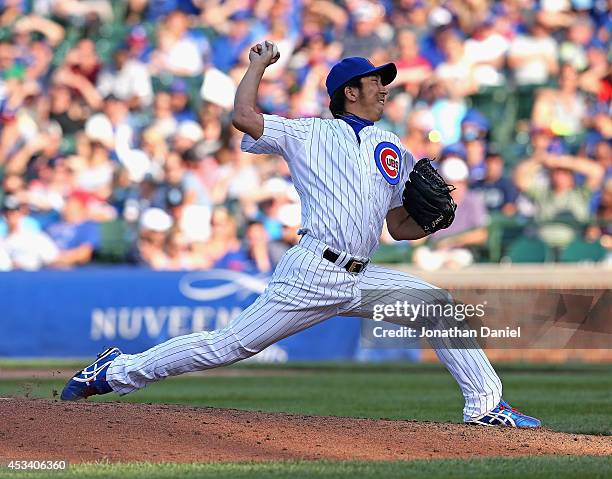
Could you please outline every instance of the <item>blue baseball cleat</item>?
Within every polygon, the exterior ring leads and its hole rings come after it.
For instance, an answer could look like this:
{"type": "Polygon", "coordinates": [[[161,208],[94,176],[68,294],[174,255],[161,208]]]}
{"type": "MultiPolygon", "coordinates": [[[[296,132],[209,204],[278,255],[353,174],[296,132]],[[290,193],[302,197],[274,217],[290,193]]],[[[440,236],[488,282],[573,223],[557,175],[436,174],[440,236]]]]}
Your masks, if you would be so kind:
{"type": "Polygon", "coordinates": [[[541,421],[535,418],[526,415],[513,408],[506,402],[502,399],[498,405],[492,410],[482,415],[467,422],[469,424],[473,424],[489,426],[506,426],[518,428],[536,428],[541,426],[541,421]]]}
{"type": "Polygon", "coordinates": [[[109,348],[99,354],[94,362],[82,370],[78,372],[68,381],[63,390],[61,396],[61,400],[68,401],[74,401],[86,398],[93,395],[99,395],[112,392],[112,389],[106,380],[106,372],[111,362],[122,353],[118,348],[109,348]]]}

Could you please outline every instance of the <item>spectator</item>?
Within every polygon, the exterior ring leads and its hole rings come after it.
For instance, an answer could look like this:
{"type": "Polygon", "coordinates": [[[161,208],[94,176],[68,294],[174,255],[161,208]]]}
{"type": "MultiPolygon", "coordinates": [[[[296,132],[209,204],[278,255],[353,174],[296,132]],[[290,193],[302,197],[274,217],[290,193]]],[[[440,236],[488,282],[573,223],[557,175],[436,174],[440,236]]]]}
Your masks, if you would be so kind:
{"type": "Polygon", "coordinates": [[[150,267],[157,270],[166,268],[167,264],[167,257],[164,250],[166,242],[167,235],[172,226],[172,218],[163,210],[159,208],[149,208],[143,212],[139,224],[139,232],[137,241],[134,248],[130,254],[131,260],[137,264],[150,267]]]}
{"type": "Polygon", "coordinates": [[[71,90],[65,85],[57,82],[52,84],[50,92],[50,111],[49,116],[50,120],[57,122],[60,126],[64,135],[71,137],[83,129],[88,113],[85,105],[71,97],[71,90]]]}
{"type": "Polygon", "coordinates": [[[460,98],[475,93],[478,89],[478,84],[476,80],[472,61],[466,56],[465,47],[458,35],[453,30],[446,30],[440,37],[440,41],[441,49],[445,56],[445,60],[435,68],[435,75],[451,98],[460,98]]]}
{"type": "Polygon", "coordinates": [[[412,152],[413,156],[418,159],[425,157],[432,158],[439,158],[441,151],[440,134],[434,127],[435,120],[430,110],[423,108],[413,109],[409,115],[407,120],[407,124],[405,129],[406,133],[402,140],[407,149],[412,152]]]}
{"type": "Polygon", "coordinates": [[[396,94],[390,95],[386,101],[386,111],[385,118],[381,119],[377,126],[382,129],[392,132],[400,137],[404,136],[406,132],[406,114],[410,109],[408,106],[410,102],[410,97],[405,93],[397,91],[399,92],[396,94]]]}
{"type": "Polygon", "coordinates": [[[155,97],[154,101],[153,116],[150,128],[158,133],[166,140],[173,136],[175,134],[178,127],[178,123],[172,110],[171,95],[166,92],[159,92],[155,97]]]}
{"type": "Polygon", "coordinates": [[[465,100],[461,97],[453,97],[451,92],[447,91],[444,83],[435,80],[428,84],[423,97],[432,102],[426,105],[434,120],[434,126],[432,131],[435,131],[435,141],[445,145],[449,145],[460,141],[461,137],[461,122],[465,115],[467,110],[465,100]]]}
{"type": "MultiPolygon", "coordinates": [[[[460,29],[468,35],[474,35],[482,25],[484,23],[490,18],[491,12],[489,11],[490,5],[488,2],[478,1],[473,1],[471,2],[453,2],[449,7],[453,13],[457,18],[457,22],[460,29]]],[[[446,21],[450,23],[450,19],[446,21]]]]}
{"type": "Polygon", "coordinates": [[[436,7],[429,12],[428,17],[428,24],[431,30],[421,37],[420,46],[420,51],[431,64],[435,68],[441,64],[446,58],[443,46],[447,36],[453,33],[454,28],[451,24],[452,20],[452,15],[447,9],[440,7],[436,7]]]}
{"type": "MultiPolygon", "coordinates": [[[[30,39],[34,33],[44,36],[46,43],[51,47],[57,46],[64,38],[64,29],[57,23],[47,18],[33,14],[31,15],[23,16],[15,23],[14,28],[15,37],[20,37],[25,39],[26,43],[30,43],[30,39]]],[[[32,47],[37,42],[33,42],[28,46],[32,47]]],[[[19,41],[17,38],[14,41],[19,41]]]]}
{"type": "Polygon", "coordinates": [[[189,103],[190,101],[188,87],[184,79],[175,79],[170,86],[169,90],[170,96],[170,105],[174,117],[179,124],[188,121],[196,121],[197,118],[189,103]]]}
{"type": "Polygon", "coordinates": [[[158,42],[157,50],[153,52],[151,60],[151,68],[153,74],[159,74],[166,73],[178,76],[193,76],[201,74],[203,70],[203,62],[202,53],[196,44],[188,35],[188,27],[189,20],[186,14],[180,11],[176,10],[170,12],[159,29],[157,38],[158,42]]]}
{"type": "Polygon", "coordinates": [[[165,207],[164,200],[160,196],[157,183],[151,174],[147,174],[143,178],[141,182],[130,188],[126,195],[124,203],[122,208],[123,212],[123,217],[129,224],[136,224],[140,219],[144,211],[154,207],[161,208],[165,207]]]}
{"type": "Polygon", "coordinates": [[[163,269],[172,270],[190,270],[194,268],[193,258],[191,254],[190,245],[186,238],[177,230],[171,230],[171,231],[166,240],[166,263],[163,269]]]}
{"type": "Polygon", "coordinates": [[[204,132],[201,127],[196,121],[187,120],[180,123],[175,136],[174,147],[177,153],[184,155],[187,151],[195,149],[199,142],[204,139],[204,132]]]}
{"type": "Polygon", "coordinates": [[[561,247],[567,245],[575,236],[575,228],[584,227],[589,219],[589,203],[592,193],[599,189],[603,175],[603,168],[592,160],[566,156],[549,154],[533,158],[520,164],[516,171],[515,182],[519,189],[534,201],[536,207],[535,217],[538,227],[538,234],[547,243],[554,247],[561,247]],[[543,185],[536,182],[540,172],[544,168],[548,169],[549,185],[543,185]],[[577,173],[586,176],[584,185],[577,185],[574,176],[577,173]]]}
{"type": "Polygon", "coordinates": [[[465,159],[468,165],[470,173],[470,181],[477,181],[483,178],[485,174],[485,167],[484,163],[486,151],[486,142],[489,126],[489,122],[481,113],[473,109],[469,110],[461,122],[461,136],[462,142],[465,148],[465,159]]]}
{"type": "Polygon", "coordinates": [[[248,262],[244,270],[248,271],[262,273],[269,273],[272,268],[272,263],[269,251],[269,238],[263,224],[256,222],[251,222],[247,227],[245,234],[248,262]]]}
{"type": "Polygon", "coordinates": [[[40,169],[47,164],[60,158],[60,150],[62,135],[61,128],[56,124],[52,123],[39,131],[37,135],[27,142],[7,161],[6,168],[7,174],[24,175],[29,178],[36,178],[40,169]]]}
{"type": "Polygon", "coordinates": [[[517,36],[512,41],[508,54],[508,63],[513,72],[513,77],[516,84],[522,87],[529,86],[546,86],[550,78],[554,77],[558,72],[558,49],[557,44],[539,15],[534,15],[529,20],[529,33],[517,36]]]}
{"type": "Polygon", "coordinates": [[[226,267],[232,269],[242,270],[246,255],[243,249],[237,233],[237,225],[236,221],[225,208],[218,208],[213,211],[211,222],[212,227],[210,239],[208,243],[208,254],[215,267],[226,267]]]}
{"type": "Polygon", "coordinates": [[[58,258],[60,253],[57,247],[49,236],[43,232],[26,226],[24,219],[25,214],[24,207],[15,196],[6,196],[3,201],[2,210],[7,227],[7,231],[2,241],[2,247],[4,251],[4,256],[10,258],[12,269],[20,269],[34,271],[53,264],[58,258]]]}
{"type": "MultiPolygon", "coordinates": [[[[279,60],[268,68],[265,74],[265,78],[269,80],[278,80],[282,78],[291,59],[295,49],[298,38],[296,32],[290,32],[285,18],[278,17],[270,19],[269,30],[265,38],[260,39],[263,41],[268,40],[274,42],[277,46],[280,56],[279,60]]],[[[283,5],[283,2],[275,2],[275,6],[283,5]]]]}
{"type": "Polygon", "coordinates": [[[434,270],[442,268],[449,268],[453,269],[465,267],[474,262],[474,254],[470,248],[483,246],[486,242],[488,237],[487,227],[488,217],[485,202],[480,194],[470,190],[468,183],[469,170],[465,162],[458,158],[448,158],[443,160],[440,169],[443,178],[449,183],[455,186],[452,196],[457,204],[455,220],[449,228],[436,232],[427,238],[427,245],[419,247],[414,254],[414,262],[420,267],[427,270],[434,270]]]}
{"type": "Polygon", "coordinates": [[[153,92],[151,76],[146,65],[137,58],[131,57],[128,47],[124,47],[117,50],[114,55],[114,60],[113,64],[103,69],[97,81],[97,88],[101,95],[105,97],[113,96],[127,103],[133,109],[138,109],[147,107],[151,104],[153,97],[153,92]]]}
{"type": "Polygon", "coordinates": [[[589,43],[593,38],[594,30],[594,26],[592,21],[587,15],[578,15],[573,20],[567,32],[566,40],[561,43],[559,55],[561,62],[572,66],[575,70],[579,71],[584,70],[587,66],[587,55],[586,51],[589,43]]]}
{"type": "Polygon", "coordinates": [[[165,180],[159,187],[160,194],[167,198],[168,196],[168,191],[175,188],[181,191],[184,198],[184,204],[210,205],[208,194],[204,187],[193,172],[185,168],[185,164],[177,152],[172,152],[168,157],[164,166],[165,180]]]}
{"type": "Polygon", "coordinates": [[[595,145],[593,156],[594,160],[604,169],[604,174],[606,178],[612,177],[612,140],[600,139],[595,145]]]}
{"type": "Polygon", "coordinates": [[[112,8],[111,3],[107,0],[84,1],[78,0],[57,0],[51,3],[52,13],[66,21],[72,19],[81,24],[85,22],[86,24],[97,23],[108,21],[112,18],[112,8]]]}
{"type": "Polygon", "coordinates": [[[69,268],[89,263],[92,259],[94,251],[100,246],[100,233],[98,224],[88,220],[87,206],[93,199],[91,195],[85,192],[75,191],[67,199],[62,212],[62,220],[50,226],[47,232],[61,251],[53,266],[69,268]]]}
{"type": "Polygon", "coordinates": [[[40,86],[46,86],[48,83],[51,76],[52,61],[54,52],[52,43],[44,39],[37,41],[33,41],[30,46],[31,52],[30,58],[28,59],[25,73],[25,77],[27,80],[34,81],[40,86]]]}
{"type": "Polygon", "coordinates": [[[151,175],[157,180],[163,178],[163,165],[169,152],[169,145],[166,141],[160,130],[153,128],[155,127],[150,127],[141,134],[141,145],[142,151],[148,156],[150,163],[151,175]]]}
{"type": "Polygon", "coordinates": [[[113,140],[109,137],[101,137],[95,138],[91,141],[82,134],[77,140],[77,154],[67,158],[69,168],[74,172],[75,178],[74,182],[77,189],[86,191],[97,194],[101,198],[105,198],[109,196],[112,188],[113,170],[113,164],[110,157],[110,153],[107,144],[113,140]]]}
{"type": "Polygon", "coordinates": [[[541,157],[549,153],[556,152],[565,151],[562,140],[554,134],[550,128],[536,125],[532,125],[530,129],[530,141],[529,152],[531,157],[536,158],[541,157]]]}
{"type": "Polygon", "coordinates": [[[165,194],[164,203],[164,210],[170,214],[174,225],[178,228],[181,222],[186,205],[187,205],[185,193],[180,185],[168,185],[164,190],[165,194]]]}
{"type": "MultiPolygon", "coordinates": [[[[220,17],[209,23],[215,27],[220,34],[214,41],[211,49],[212,55],[212,62],[216,68],[224,72],[229,72],[231,68],[237,64],[244,53],[249,48],[256,38],[263,36],[263,32],[258,24],[257,20],[253,18],[249,12],[245,10],[238,10],[228,16],[224,13],[220,14],[220,17]]],[[[211,16],[214,14],[210,12],[211,16]]]]}
{"type": "MultiPolygon", "coordinates": [[[[40,225],[38,221],[30,215],[26,208],[28,199],[28,195],[25,190],[26,184],[23,179],[23,178],[17,175],[7,175],[4,179],[2,185],[4,192],[2,196],[2,201],[9,196],[13,196],[17,203],[23,207],[22,210],[26,211],[21,217],[21,226],[25,229],[36,231],[40,231],[40,225]]],[[[7,224],[3,217],[0,217],[0,237],[7,234],[7,224]]]]}
{"type": "Polygon", "coordinates": [[[285,204],[278,210],[278,219],[282,227],[282,232],[280,238],[274,241],[270,242],[268,249],[271,263],[274,265],[278,264],[283,254],[292,247],[298,244],[300,238],[298,232],[301,222],[301,211],[300,204],[285,204]]]}
{"type": "Polygon", "coordinates": [[[383,5],[364,2],[356,8],[352,15],[353,23],[353,31],[346,35],[343,42],[344,46],[343,57],[359,56],[368,58],[373,56],[386,47],[386,44],[377,31],[376,28],[384,11],[383,5]]]}
{"type": "MultiPolygon", "coordinates": [[[[128,52],[131,59],[135,59],[148,65],[150,62],[153,50],[150,44],[147,32],[143,26],[138,24],[131,28],[127,36],[126,40],[128,52]]],[[[140,1],[142,0],[135,0],[140,1]]]]}
{"type": "Polygon", "coordinates": [[[505,83],[505,79],[503,75],[500,71],[504,64],[506,54],[509,48],[509,43],[507,39],[496,30],[496,19],[490,14],[479,26],[474,32],[471,38],[465,42],[465,51],[464,53],[466,61],[473,66],[473,77],[479,87],[492,87],[501,86],[505,83]]]}
{"type": "MultiPolygon", "coordinates": [[[[98,199],[87,204],[87,218],[98,222],[121,217],[134,231],[134,260],[160,269],[209,268],[226,254],[242,254],[241,267],[265,270],[261,226],[244,227],[254,218],[264,224],[271,250],[283,251],[296,239],[281,213],[294,207],[295,195],[286,163],[273,156],[254,158],[239,151],[241,136],[231,125],[230,117],[236,86],[248,64],[247,53],[252,44],[269,38],[277,44],[282,57],[264,75],[258,100],[261,111],[293,117],[329,115],[325,79],[330,67],[343,55],[366,55],[375,63],[396,62],[400,74],[390,88],[383,126],[399,135],[416,159],[423,157],[461,160],[468,164],[470,184],[484,195],[490,211],[516,212],[538,221],[538,230],[562,196],[577,201],[561,216],[577,224],[595,223],[603,193],[579,167],[568,192],[551,194],[552,203],[522,194],[515,200],[500,157],[490,154],[490,129],[509,166],[521,160],[536,163],[529,190],[551,191],[550,181],[560,185],[568,183],[563,173],[549,173],[546,159],[571,155],[575,164],[599,165],[607,179],[611,174],[612,80],[610,73],[610,14],[604,5],[547,0],[533,7],[520,2],[452,1],[441,4],[418,0],[376,1],[199,0],[195,1],[129,0],[121,9],[112,9],[109,0],[9,1],[0,17],[4,40],[0,40],[0,174],[4,174],[0,196],[14,196],[22,205],[20,228],[35,232],[57,223],[71,193],[82,189],[98,199]],[[168,230],[141,228],[145,212],[156,207],[172,213],[168,230]],[[500,118],[490,101],[499,102],[498,94],[510,95],[500,118]],[[268,196],[275,183],[290,192],[268,196]],[[220,234],[213,222],[225,223],[229,235],[220,234]],[[177,204],[167,203],[172,192],[180,192],[177,204]],[[470,105],[476,105],[486,116],[473,114],[470,105]],[[256,247],[244,240],[247,231],[256,247]],[[225,208],[212,214],[213,204],[225,208]],[[259,267],[251,256],[257,250],[259,267]]],[[[8,234],[6,222],[0,219],[0,236],[8,234]]]]}
{"type": "Polygon", "coordinates": [[[399,31],[397,36],[398,52],[398,58],[395,62],[398,70],[398,74],[393,85],[403,86],[406,91],[410,94],[412,98],[416,98],[423,82],[428,79],[432,71],[432,67],[429,61],[420,55],[418,47],[417,36],[412,30],[404,29],[399,31]]]}
{"type": "Polygon", "coordinates": [[[55,76],[55,81],[70,88],[72,93],[83,99],[94,110],[100,108],[102,103],[102,97],[95,86],[102,67],[96,51],[94,41],[87,39],[83,39],[71,50],[67,54],[65,64],[57,72],[55,76]]]}
{"type": "Polygon", "coordinates": [[[24,201],[28,204],[33,216],[43,229],[55,221],[59,220],[60,212],[64,206],[64,199],[74,188],[73,184],[74,180],[71,170],[67,167],[65,159],[60,157],[42,165],[38,171],[37,178],[32,180],[27,187],[27,191],[24,195],[24,201]]]}
{"type": "Polygon", "coordinates": [[[200,110],[199,120],[199,124],[202,128],[203,132],[203,140],[198,144],[197,152],[203,156],[218,154],[222,145],[222,141],[227,133],[223,119],[224,113],[221,108],[214,105],[209,104],[200,110]]]}
{"type": "Polygon", "coordinates": [[[135,141],[134,129],[131,123],[130,115],[127,103],[119,98],[111,94],[104,99],[104,104],[103,113],[94,116],[100,124],[95,126],[103,131],[94,131],[94,126],[89,122],[93,122],[93,118],[85,124],[85,129],[91,138],[100,140],[116,154],[120,161],[125,161],[124,155],[133,149],[135,141]]]}
{"type": "Polygon", "coordinates": [[[262,215],[261,221],[265,228],[271,240],[278,240],[282,235],[282,225],[279,218],[280,210],[286,205],[292,202],[292,200],[297,199],[297,194],[290,180],[278,177],[272,177],[265,181],[258,192],[251,198],[258,203],[258,208],[262,215]],[[291,197],[295,194],[294,198],[291,197]]]}
{"type": "Polygon", "coordinates": [[[587,68],[581,73],[579,81],[581,89],[597,98],[597,101],[603,103],[610,100],[612,96],[612,80],[609,73],[608,54],[605,44],[597,39],[593,39],[587,47],[587,68]]]}
{"type": "Polygon", "coordinates": [[[532,122],[538,126],[548,128],[555,134],[561,136],[571,136],[580,134],[583,130],[583,124],[587,111],[587,104],[583,93],[578,90],[578,76],[576,71],[570,64],[562,65],[559,82],[559,89],[543,90],[537,96],[532,115],[532,122]]]}
{"type": "Polygon", "coordinates": [[[5,162],[18,151],[24,142],[31,141],[38,133],[38,125],[45,121],[37,121],[37,113],[44,103],[39,85],[32,81],[23,81],[23,71],[19,66],[3,73],[5,77],[4,87],[1,92],[5,96],[0,104],[0,117],[5,125],[0,138],[0,164],[5,162]]]}
{"type": "Polygon", "coordinates": [[[6,272],[12,270],[12,262],[10,257],[3,243],[3,241],[0,237],[0,272],[6,272]]]}
{"type": "Polygon", "coordinates": [[[428,12],[424,1],[420,0],[402,0],[396,7],[395,14],[390,18],[393,25],[397,30],[408,28],[415,32],[416,35],[419,40],[425,36],[427,32],[428,22],[427,14],[428,12]]]}
{"type": "Polygon", "coordinates": [[[251,156],[235,150],[224,157],[224,163],[220,165],[219,178],[220,185],[218,185],[217,194],[225,198],[227,202],[238,202],[243,204],[244,208],[251,208],[250,212],[252,213],[252,194],[260,189],[260,177],[257,169],[253,166],[251,156]]]}
{"type": "Polygon", "coordinates": [[[609,178],[605,183],[596,209],[595,218],[595,223],[592,228],[589,229],[589,234],[587,238],[591,240],[599,240],[604,247],[609,250],[609,259],[612,252],[612,178],[609,178]]]}
{"type": "Polygon", "coordinates": [[[511,180],[505,175],[504,168],[504,161],[500,153],[495,149],[490,149],[485,156],[485,164],[484,177],[473,184],[471,190],[482,193],[486,207],[489,212],[499,212],[509,216],[513,215],[517,212],[516,202],[518,195],[518,191],[511,180]]]}

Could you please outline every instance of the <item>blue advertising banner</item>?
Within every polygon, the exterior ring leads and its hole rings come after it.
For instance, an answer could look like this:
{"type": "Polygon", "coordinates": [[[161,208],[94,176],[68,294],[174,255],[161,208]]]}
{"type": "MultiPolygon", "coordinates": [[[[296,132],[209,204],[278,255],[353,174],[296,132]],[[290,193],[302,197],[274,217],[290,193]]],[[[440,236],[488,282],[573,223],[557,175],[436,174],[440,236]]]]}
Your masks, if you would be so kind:
{"type": "MultiPolygon", "coordinates": [[[[129,353],[139,352],[175,336],[223,327],[250,305],[265,288],[268,276],[256,276],[225,270],[214,270],[203,272],[153,272],[149,270],[122,268],[96,268],[71,271],[52,271],[0,273],[0,357],[90,357],[110,345],[114,345],[129,353]]],[[[359,358],[360,320],[355,318],[334,318],[273,345],[254,358],[268,362],[284,362],[290,360],[353,360],[359,358]]]]}

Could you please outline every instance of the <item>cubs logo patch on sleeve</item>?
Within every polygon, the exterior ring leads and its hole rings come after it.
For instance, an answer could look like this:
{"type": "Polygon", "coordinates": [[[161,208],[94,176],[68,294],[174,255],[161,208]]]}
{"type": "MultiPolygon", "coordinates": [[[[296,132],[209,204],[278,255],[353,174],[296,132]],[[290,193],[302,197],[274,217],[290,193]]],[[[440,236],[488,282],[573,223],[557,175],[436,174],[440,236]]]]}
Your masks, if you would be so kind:
{"type": "Polygon", "coordinates": [[[399,148],[394,144],[390,142],[380,142],[375,149],[374,154],[376,165],[379,170],[387,182],[392,185],[397,185],[400,179],[401,159],[401,154],[399,148]]]}

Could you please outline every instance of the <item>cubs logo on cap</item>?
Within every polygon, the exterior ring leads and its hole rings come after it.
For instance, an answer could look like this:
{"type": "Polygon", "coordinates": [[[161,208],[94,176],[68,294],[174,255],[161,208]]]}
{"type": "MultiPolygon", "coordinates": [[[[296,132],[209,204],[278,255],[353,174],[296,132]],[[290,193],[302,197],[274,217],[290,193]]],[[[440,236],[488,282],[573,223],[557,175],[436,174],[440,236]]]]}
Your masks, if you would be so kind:
{"type": "Polygon", "coordinates": [[[392,185],[397,185],[400,179],[401,161],[401,153],[399,149],[395,144],[388,142],[381,142],[376,147],[374,153],[376,165],[387,182],[392,185]]]}

